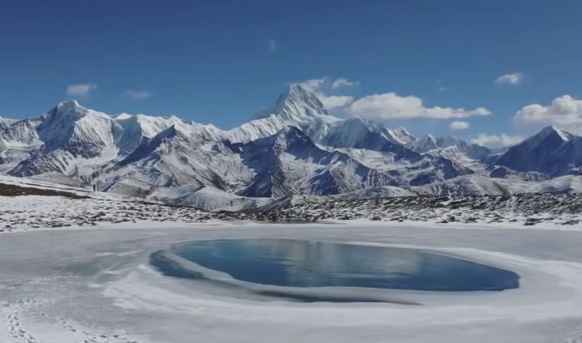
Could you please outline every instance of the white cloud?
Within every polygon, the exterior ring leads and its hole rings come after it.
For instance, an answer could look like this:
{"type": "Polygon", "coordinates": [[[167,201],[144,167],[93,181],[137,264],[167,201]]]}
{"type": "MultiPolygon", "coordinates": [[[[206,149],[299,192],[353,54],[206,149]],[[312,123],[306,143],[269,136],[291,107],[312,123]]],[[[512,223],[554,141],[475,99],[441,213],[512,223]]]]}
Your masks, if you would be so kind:
{"type": "Polygon", "coordinates": [[[147,90],[129,89],[124,92],[126,96],[134,100],[144,100],[150,98],[153,94],[147,90]]]}
{"type": "Polygon", "coordinates": [[[353,87],[358,85],[358,82],[355,82],[351,80],[344,78],[338,78],[331,83],[331,87],[332,89],[336,89],[344,87],[353,87]]]}
{"type": "Polygon", "coordinates": [[[324,78],[314,79],[310,79],[299,82],[298,84],[305,88],[314,92],[320,93],[320,92],[324,91],[325,86],[329,87],[330,83],[329,79],[325,77],[324,78]]]}
{"type": "Polygon", "coordinates": [[[449,124],[449,128],[452,130],[464,130],[469,128],[470,126],[470,124],[468,122],[464,121],[454,121],[449,124]]]}
{"type": "Polygon", "coordinates": [[[278,42],[276,40],[272,39],[268,41],[268,52],[271,53],[275,53],[278,49],[278,42]]]}
{"type": "Polygon", "coordinates": [[[501,148],[510,146],[515,145],[519,143],[525,139],[520,136],[513,136],[505,134],[496,135],[492,134],[493,135],[485,134],[480,134],[476,137],[471,140],[472,143],[491,148],[495,149],[496,148],[501,148]]]}
{"type": "Polygon", "coordinates": [[[354,101],[354,97],[350,96],[323,96],[319,95],[318,97],[319,97],[325,108],[329,109],[330,110],[336,109],[340,109],[348,105],[354,101]]]}
{"type": "Polygon", "coordinates": [[[300,85],[315,92],[329,92],[341,88],[347,88],[356,86],[360,83],[343,77],[336,78],[322,77],[323,78],[310,79],[299,82],[300,85]]]}
{"type": "Polygon", "coordinates": [[[357,116],[369,119],[376,120],[405,119],[421,118],[440,119],[466,118],[476,116],[484,116],[492,114],[489,110],[483,107],[471,109],[444,107],[426,107],[421,99],[415,96],[401,96],[395,93],[389,93],[370,95],[356,100],[346,107],[345,112],[352,116],[357,116]]]}
{"type": "Polygon", "coordinates": [[[518,85],[522,83],[524,78],[524,74],[522,73],[516,72],[514,73],[510,73],[499,76],[495,81],[496,84],[503,85],[514,85],[514,86],[518,85]]]}
{"type": "Polygon", "coordinates": [[[85,83],[81,84],[73,84],[66,87],[66,93],[68,96],[72,96],[83,97],[90,95],[89,94],[97,89],[97,85],[89,83],[85,83]]]}
{"type": "Polygon", "coordinates": [[[546,106],[535,104],[528,105],[522,108],[515,114],[514,118],[517,124],[538,126],[547,125],[555,125],[573,132],[582,133],[582,100],[579,100],[569,95],[563,95],[553,100],[550,105],[546,106]]]}
{"type": "Polygon", "coordinates": [[[340,111],[354,101],[354,97],[346,95],[330,95],[329,93],[339,88],[346,87],[351,87],[357,85],[358,83],[345,78],[340,78],[332,79],[334,78],[322,77],[324,78],[306,80],[298,83],[305,88],[317,94],[318,97],[321,101],[326,109],[331,110],[336,110],[340,111]]]}
{"type": "Polygon", "coordinates": [[[373,120],[383,121],[393,119],[408,119],[419,118],[442,119],[458,119],[476,116],[486,116],[492,114],[489,110],[483,107],[471,109],[444,107],[425,107],[421,99],[414,96],[401,96],[395,93],[388,93],[365,96],[361,98],[357,98],[347,95],[341,95],[333,94],[338,88],[345,87],[352,87],[358,85],[358,82],[343,78],[332,78],[325,77],[321,78],[311,79],[296,83],[315,93],[327,109],[340,113],[347,116],[355,116],[373,120]]]}

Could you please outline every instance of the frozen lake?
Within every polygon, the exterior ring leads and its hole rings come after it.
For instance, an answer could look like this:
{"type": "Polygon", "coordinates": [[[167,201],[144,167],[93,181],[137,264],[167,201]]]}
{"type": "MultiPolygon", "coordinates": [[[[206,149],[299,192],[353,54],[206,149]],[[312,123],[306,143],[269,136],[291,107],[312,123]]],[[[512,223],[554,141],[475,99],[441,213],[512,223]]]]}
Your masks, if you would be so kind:
{"type": "MultiPolygon", "coordinates": [[[[342,225],[266,225],[238,224],[194,225],[189,224],[127,225],[87,230],[65,230],[0,234],[0,319],[0,342],[76,343],[85,341],[103,343],[187,343],[195,339],[210,342],[424,342],[475,342],[582,343],[582,248],[582,232],[559,230],[497,228],[485,225],[463,225],[358,223],[342,225]],[[272,258],[282,257],[281,265],[293,264],[303,271],[292,284],[309,286],[290,287],[240,280],[249,277],[206,268],[214,281],[169,277],[150,265],[151,254],[162,251],[176,253],[192,244],[212,244],[227,240],[266,244],[258,254],[272,258]],[[404,270],[405,278],[416,277],[434,259],[433,255],[449,257],[464,262],[519,275],[519,287],[499,291],[441,291],[340,286],[321,277],[309,281],[310,268],[344,282],[360,282],[351,271],[362,271],[362,267],[372,275],[392,262],[390,270],[404,270]],[[322,294],[334,294],[342,298],[366,295],[375,298],[387,298],[385,302],[307,302],[274,295],[273,289],[317,298],[322,294]],[[351,249],[380,248],[353,255],[351,249]],[[333,286],[313,287],[312,281],[333,286]],[[284,247],[272,249],[276,242],[284,247]]],[[[184,258],[168,259],[178,267],[191,272],[195,263],[184,258]]],[[[279,274],[271,283],[287,278],[279,274]]]]}

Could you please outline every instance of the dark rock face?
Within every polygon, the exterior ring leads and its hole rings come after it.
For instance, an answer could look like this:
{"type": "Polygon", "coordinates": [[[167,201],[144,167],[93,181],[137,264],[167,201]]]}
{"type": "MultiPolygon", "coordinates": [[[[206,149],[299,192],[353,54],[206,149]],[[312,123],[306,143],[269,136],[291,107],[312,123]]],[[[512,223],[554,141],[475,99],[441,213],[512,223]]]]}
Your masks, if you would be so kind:
{"type": "Polygon", "coordinates": [[[505,166],[517,171],[524,172],[533,171],[542,173],[552,177],[573,173],[572,170],[582,165],[582,137],[575,136],[560,130],[554,127],[546,127],[542,131],[519,144],[511,148],[496,161],[497,165],[505,166]]]}

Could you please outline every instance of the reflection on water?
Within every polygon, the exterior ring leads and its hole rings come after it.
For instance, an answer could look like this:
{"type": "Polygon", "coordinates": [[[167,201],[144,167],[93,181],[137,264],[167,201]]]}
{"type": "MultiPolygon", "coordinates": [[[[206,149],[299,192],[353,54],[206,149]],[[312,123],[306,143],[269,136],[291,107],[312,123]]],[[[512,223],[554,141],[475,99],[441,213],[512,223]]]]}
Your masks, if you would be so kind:
{"type": "Polygon", "coordinates": [[[226,273],[238,280],[268,285],[295,287],[358,287],[419,290],[454,291],[497,290],[517,288],[519,276],[512,272],[456,258],[413,249],[343,244],[330,242],[264,239],[265,240],[220,240],[198,241],[182,244],[173,248],[173,253],[206,268],[226,273]]]}

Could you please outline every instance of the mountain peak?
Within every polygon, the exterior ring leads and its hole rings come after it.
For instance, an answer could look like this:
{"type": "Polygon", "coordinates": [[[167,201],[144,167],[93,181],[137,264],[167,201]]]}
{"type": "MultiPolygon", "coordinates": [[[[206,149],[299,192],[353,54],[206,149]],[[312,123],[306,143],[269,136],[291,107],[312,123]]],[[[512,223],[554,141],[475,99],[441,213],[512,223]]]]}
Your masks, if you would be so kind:
{"type": "Polygon", "coordinates": [[[78,101],[74,100],[67,100],[59,102],[48,114],[50,116],[48,117],[53,119],[58,117],[60,118],[65,117],[69,117],[77,119],[84,116],[88,109],[80,105],[78,101]]]}
{"type": "Polygon", "coordinates": [[[304,85],[300,83],[293,83],[289,85],[287,93],[292,94],[311,94],[315,95],[315,92],[314,92],[304,85]]]}
{"type": "Polygon", "coordinates": [[[315,92],[300,84],[291,84],[286,92],[280,96],[275,106],[274,113],[285,118],[301,121],[306,117],[328,115],[327,111],[315,92]]]}
{"type": "Polygon", "coordinates": [[[569,133],[560,129],[556,126],[555,125],[551,125],[543,128],[536,136],[540,136],[547,137],[550,135],[556,135],[561,138],[560,139],[564,141],[568,141],[571,139],[572,135],[569,133]]]}
{"type": "Polygon", "coordinates": [[[16,119],[8,118],[7,118],[0,116],[0,128],[4,126],[7,126],[16,122],[18,121],[16,119]]]}
{"type": "Polygon", "coordinates": [[[102,119],[109,120],[112,118],[105,113],[100,112],[89,109],[79,104],[79,102],[75,100],[66,100],[58,103],[52,110],[48,112],[46,119],[50,122],[57,120],[72,121],[76,121],[87,116],[88,115],[93,118],[97,118],[102,119]]]}
{"type": "Polygon", "coordinates": [[[44,118],[46,119],[43,126],[50,125],[50,124],[58,121],[73,122],[78,120],[85,116],[88,110],[80,105],[77,101],[74,100],[60,101],[55,107],[50,110],[44,118]]]}
{"type": "Polygon", "coordinates": [[[552,176],[559,176],[571,172],[573,166],[579,165],[582,160],[581,148],[578,145],[578,139],[574,135],[564,131],[554,126],[547,126],[540,131],[535,135],[512,147],[497,160],[497,164],[505,166],[517,171],[527,172],[532,171],[540,172],[552,176]]]}

